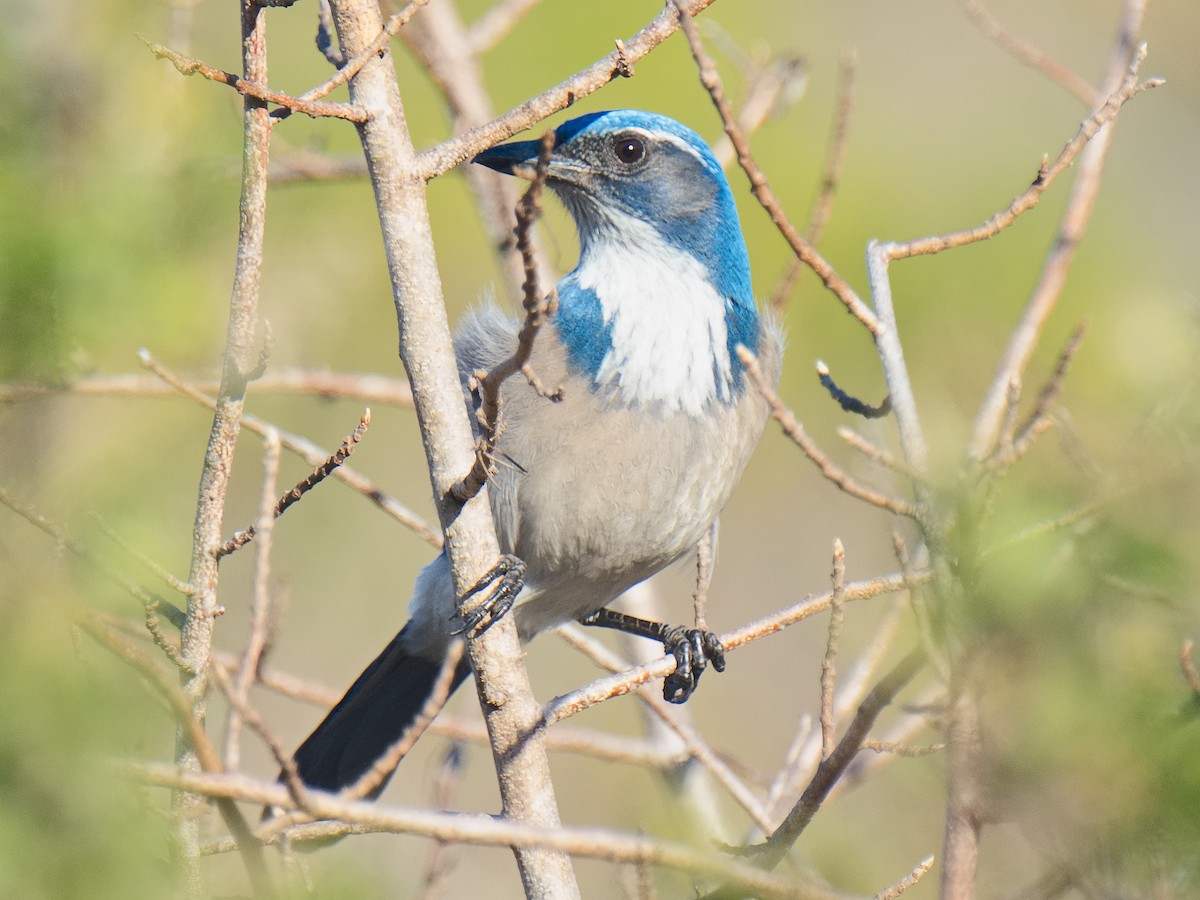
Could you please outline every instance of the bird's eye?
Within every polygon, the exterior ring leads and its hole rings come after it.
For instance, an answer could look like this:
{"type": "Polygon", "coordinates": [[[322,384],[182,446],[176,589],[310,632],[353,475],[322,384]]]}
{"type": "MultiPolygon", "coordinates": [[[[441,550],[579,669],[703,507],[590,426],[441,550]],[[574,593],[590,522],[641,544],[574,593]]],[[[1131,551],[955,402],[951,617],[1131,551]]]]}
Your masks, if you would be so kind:
{"type": "Polygon", "coordinates": [[[645,155],[645,147],[643,141],[636,137],[620,137],[614,143],[614,150],[618,159],[627,165],[633,165],[641,161],[645,155]]]}

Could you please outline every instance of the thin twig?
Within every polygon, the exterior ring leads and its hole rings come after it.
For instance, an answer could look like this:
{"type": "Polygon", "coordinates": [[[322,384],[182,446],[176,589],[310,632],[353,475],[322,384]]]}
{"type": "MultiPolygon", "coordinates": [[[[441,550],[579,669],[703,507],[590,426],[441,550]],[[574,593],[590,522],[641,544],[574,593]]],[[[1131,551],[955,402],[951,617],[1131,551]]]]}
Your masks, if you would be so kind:
{"type": "Polygon", "coordinates": [[[832,589],[830,603],[830,615],[825,652],[822,662],[820,678],[820,719],[822,742],[822,759],[827,759],[833,751],[835,743],[834,701],[835,683],[835,661],[838,648],[838,640],[844,618],[844,606],[842,600],[845,589],[845,550],[840,540],[835,539],[834,545],[832,575],[832,589]]]}
{"type": "Polygon", "coordinates": [[[159,627],[158,611],[162,611],[178,627],[182,628],[185,621],[184,614],[170,603],[154,594],[111,567],[89,546],[68,535],[64,529],[47,519],[31,507],[17,500],[4,487],[0,486],[0,503],[8,507],[49,536],[57,543],[92,566],[114,584],[140,603],[144,611],[144,623],[155,643],[179,671],[187,675],[195,674],[193,668],[181,657],[178,645],[171,642],[159,627]]]}
{"type": "Polygon", "coordinates": [[[878,326],[874,315],[837,271],[802,237],[791,223],[752,155],[747,139],[738,125],[730,103],[724,92],[715,64],[704,48],[692,18],[697,10],[687,8],[683,0],[672,0],[673,12],[679,17],[680,25],[688,39],[692,54],[696,62],[701,82],[709,92],[722,121],[725,131],[736,151],[739,164],[749,179],[752,192],[799,259],[810,267],[853,316],[873,334],[878,326]]]}
{"type": "MultiPolygon", "coordinates": [[[[193,715],[193,703],[180,685],[177,671],[168,671],[115,631],[100,616],[84,616],[79,623],[80,627],[119,659],[143,674],[167,702],[180,728],[180,740],[186,743],[194,753],[198,769],[208,775],[221,775],[224,771],[220,757],[199,720],[193,715]]],[[[231,833],[245,865],[255,897],[261,900],[274,896],[270,876],[264,861],[261,844],[234,801],[228,798],[218,798],[215,804],[231,833]]],[[[179,768],[179,772],[196,770],[179,768]]]]}
{"type": "MultiPolygon", "coordinates": [[[[581,99],[599,90],[621,74],[621,70],[642,59],[680,28],[676,8],[669,5],[634,35],[620,42],[621,47],[539,95],[528,99],[502,116],[468,131],[419,154],[416,160],[417,171],[427,181],[448,171],[481,151],[532,127],[552,114],[573,105],[581,99]]],[[[716,0],[692,0],[688,11],[693,15],[710,6],[716,0]]]]}
{"type": "Polygon", "coordinates": [[[542,0],[499,0],[467,30],[467,43],[471,53],[477,56],[482,55],[499,43],[519,22],[519,21],[542,0]]]}
{"type": "Polygon", "coordinates": [[[332,117],[358,123],[365,122],[367,115],[365,111],[355,106],[342,103],[311,101],[271,89],[264,84],[209,66],[198,60],[159,44],[141,38],[156,58],[168,60],[183,76],[201,75],[205,79],[230,86],[241,95],[279,106],[289,111],[300,112],[313,118],[332,117]]]}
{"type": "Polygon", "coordinates": [[[918,514],[916,507],[900,499],[891,497],[860,484],[821,450],[809,436],[791,410],[787,408],[763,376],[756,357],[746,348],[738,346],[738,355],[752,384],[769,404],[772,416],[780,425],[788,436],[820,470],[823,476],[844,492],[895,514],[916,519],[918,514]]]}
{"type": "MultiPolygon", "coordinates": [[[[274,502],[272,520],[279,517],[308,492],[332,473],[353,453],[371,422],[370,410],[366,409],[353,432],[344,439],[338,450],[333,453],[308,476],[274,502]]],[[[219,549],[218,556],[223,557],[237,551],[255,538],[262,526],[258,523],[253,523],[247,528],[237,532],[219,549]]],[[[272,428],[268,431],[266,436],[268,445],[272,440],[278,444],[280,439],[278,431],[272,428]]]]}
{"type": "MultiPolygon", "coordinates": [[[[820,188],[810,210],[805,239],[814,248],[819,245],[832,215],[848,146],[855,100],[857,69],[857,54],[853,50],[843,53],[834,121],[830,136],[820,188]]],[[[803,267],[801,259],[794,255],[771,295],[770,306],[778,311],[782,310],[793,290],[803,267]]]]}
{"type": "MultiPolygon", "coordinates": [[[[256,395],[292,394],[309,395],[323,399],[350,399],[369,405],[384,404],[412,409],[412,397],[406,380],[368,373],[346,373],[290,368],[266,374],[250,383],[248,393],[256,395]]],[[[166,398],[178,396],[179,391],[156,377],[130,374],[90,375],[61,383],[33,382],[0,384],[0,403],[42,399],[57,394],[73,394],[85,396],[125,396],[139,398],[166,398]]],[[[219,390],[219,379],[180,378],[180,382],[197,392],[212,394],[219,390]]]]}
{"type": "MultiPolygon", "coordinates": [[[[918,649],[910,652],[881,680],[864,700],[842,739],[831,754],[822,761],[803,795],[781,825],[764,844],[747,850],[765,870],[774,869],[810,822],[830,791],[861,749],[862,744],[878,716],[917,673],[925,662],[924,652],[918,649]]],[[[706,900],[728,899],[741,894],[723,889],[708,896],[706,900]]]]}
{"type": "MultiPolygon", "coordinates": [[[[239,232],[220,387],[213,405],[214,412],[197,494],[188,582],[192,585],[180,641],[180,656],[190,672],[183,685],[193,720],[202,727],[205,718],[208,685],[207,672],[213,642],[219,572],[217,557],[237,439],[240,431],[246,387],[260,357],[256,345],[260,280],[263,257],[271,122],[264,101],[249,94],[243,96],[243,166],[239,204],[239,232]]],[[[186,893],[194,897],[207,896],[199,861],[200,819],[205,801],[197,795],[177,791],[172,798],[172,811],[176,815],[177,861],[186,893]]],[[[243,82],[267,84],[266,10],[252,0],[244,0],[240,6],[243,82]]],[[[177,739],[176,762],[181,770],[195,772],[201,765],[192,746],[177,739]]]]}
{"type": "Polygon", "coordinates": [[[227,769],[236,770],[240,767],[240,730],[242,722],[240,707],[248,704],[249,691],[255,681],[268,644],[271,616],[271,596],[269,588],[270,560],[274,520],[277,516],[275,500],[280,459],[280,446],[278,434],[271,430],[264,441],[263,471],[257,520],[252,527],[259,537],[255,562],[253,598],[250,613],[250,630],[244,652],[231,684],[222,684],[222,689],[233,696],[236,702],[230,702],[226,722],[224,762],[227,769]]]}
{"type": "Polygon", "coordinates": [[[460,502],[465,502],[476,495],[490,477],[494,460],[495,445],[501,429],[501,388],[504,382],[518,372],[522,373],[532,389],[550,401],[562,400],[562,389],[547,390],[543,387],[530,362],[534,342],[539,331],[557,306],[557,292],[543,297],[539,286],[538,267],[530,236],[532,226],[541,213],[540,200],[555,142],[555,133],[548,130],[541,140],[538,159],[532,183],[521,199],[517,209],[516,242],[524,265],[523,304],[526,315],[518,335],[517,346],[512,355],[489,370],[474,373],[473,393],[477,400],[476,418],[480,433],[476,445],[474,462],[466,475],[451,488],[450,494],[460,502]]]}
{"type": "Polygon", "coordinates": [[[430,694],[417,715],[397,740],[392,743],[356,781],[342,790],[339,795],[347,799],[354,800],[374,795],[386,782],[394,771],[445,705],[455,685],[456,671],[463,655],[463,645],[461,641],[453,641],[448,649],[430,694]]]}
{"type": "MultiPolygon", "coordinates": [[[[1031,412],[1026,421],[1012,436],[1007,442],[1011,448],[1012,458],[1014,462],[1022,458],[1035,441],[1051,424],[1049,412],[1061,391],[1071,364],[1086,334],[1089,323],[1085,320],[1075,330],[1068,339],[1061,352],[1055,370],[1040,393],[1031,412]]],[[[1002,429],[1002,443],[1004,433],[1002,429]]]]}
{"type": "MultiPolygon", "coordinates": [[[[413,511],[383,491],[361,473],[347,465],[342,465],[333,470],[332,474],[369,500],[385,513],[408,528],[437,550],[442,548],[442,536],[413,511]]],[[[251,414],[243,413],[239,420],[240,426],[262,437],[272,428],[278,433],[282,447],[305,460],[310,466],[320,466],[333,455],[302,436],[283,430],[251,414]]],[[[144,366],[181,394],[210,409],[215,407],[217,401],[167,369],[146,350],[141,350],[138,358],[144,366]]]]}
{"type": "Polygon", "coordinates": [[[339,87],[346,84],[362,69],[365,64],[383,51],[394,37],[410,20],[417,11],[428,4],[429,0],[412,0],[404,8],[390,16],[378,35],[366,48],[340,67],[336,73],[324,82],[306,92],[297,99],[304,103],[312,103],[326,96],[339,87]]]}
{"type": "Polygon", "coordinates": [[[984,35],[1022,63],[1038,71],[1078,99],[1090,110],[1102,99],[1095,87],[1082,77],[1020,36],[1008,30],[996,20],[980,0],[960,0],[960,4],[966,14],[984,35]]]}
{"type": "MultiPolygon", "coordinates": [[[[827,889],[770,875],[753,866],[729,860],[706,849],[598,828],[558,827],[553,828],[525,825],[506,817],[409,809],[359,801],[346,801],[329,794],[313,791],[309,798],[312,813],[324,819],[339,819],[340,823],[320,823],[291,832],[292,841],[342,834],[380,832],[417,834],[446,841],[491,846],[551,848],[571,855],[620,863],[642,862],[740,885],[755,896],[796,900],[835,900],[839,895],[827,889]]],[[[235,798],[250,803],[293,809],[295,804],[284,785],[232,774],[185,773],[163,764],[128,764],[123,767],[124,774],[148,784],[204,793],[210,796],[235,798]]]]}
{"type": "MultiPolygon", "coordinates": [[[[676,662],[672,655],[594,681],[576,690],[553,699],[544,706],[541,719],[541,727],[547,727],[613,697],[629,693],[652,680],[664,677],[674,669],[676,662]]],[[[726,651],[732,651],[746,644],[780,631],[805,619],[829,609],[832,593],[827,592],[819,595],[809,595],[797,603],[718,636],[726,651]]],[[[864,581],[847,583],[843,598],[844,602],[848,603],[905,589],[906,585],[903,575],[891,574],[864,581]]],[[[911,583],[924,583],[931,577],[929,573],[912,573],[911,583]]]]}
{"type": "Polygon", "coordinates": [[[934,856],[930,855],[916,865],[911,872],[898,882],[875,895],[874,900],[895,900],[918,882],[932,867],[934,863],[934,856]]]}

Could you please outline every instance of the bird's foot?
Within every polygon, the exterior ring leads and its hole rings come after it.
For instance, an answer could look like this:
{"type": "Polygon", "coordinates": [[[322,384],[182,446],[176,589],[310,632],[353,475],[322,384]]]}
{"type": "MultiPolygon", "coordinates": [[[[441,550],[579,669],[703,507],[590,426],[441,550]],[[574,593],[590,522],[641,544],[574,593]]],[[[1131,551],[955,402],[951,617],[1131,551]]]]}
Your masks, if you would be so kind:
{"type": "Polygon", "coordinates": [[[717,636],[711,631],[683,626],[668,626],[662,638],[665,650],[676,658],[676,669],[664,679],[663,698],[671,703],[680,704],[686,702],[696,688],[701,675],[710,661],[716,671],[723,672],[726,666],[724,648],[717,636]]]}
{"type": "Polygon", "coordinates": [[[486,592],[486,596],[470,610],[462,610],[462,620],[460,625],[451,632],[456,635],[463,634],[473,638],[483,633],[510,610],[524,585],[526,564],[513,554],[504,554],[464,595],[460,604],[460,610],[472,596],[486,592]]]}
{"type": "Polygon", "coordinates": [[[602,608],[581,619],[583,625],[611,628],[639,636],[661,641],[666,652],[676,658],[676,669],[664,679],[663,699],[676,704],[685,702],[695,690],[701,675],[710,662],[718,673],[726,670],[724,647],[714,633],[704,629],[668,625],[602,608]]]}

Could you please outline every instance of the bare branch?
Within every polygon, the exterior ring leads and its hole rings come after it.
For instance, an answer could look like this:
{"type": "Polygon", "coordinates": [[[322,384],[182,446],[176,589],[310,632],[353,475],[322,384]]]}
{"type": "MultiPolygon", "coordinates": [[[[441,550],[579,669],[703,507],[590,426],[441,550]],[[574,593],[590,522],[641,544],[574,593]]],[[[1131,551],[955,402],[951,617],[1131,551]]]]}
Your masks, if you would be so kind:
{"type": "Polygon", "coordinates": [[[966,14],[983,34],[1020,62],[1040,72],[1053,82],[1078,99],[1088,109],[1094,108],[1101,98],[1096,88],[1085,79],[1026,40],[1007,29],[996,20],[980,0],[960,0],[960,4],[966,14]]]}
{"type": "Polygon", "coordinates": [[[495,4],[469,28],[467,35],[467,43],[472,55],[481,55],[499,43],[519,22],[526,14],[541,2],[541,0],[498,0],[495,4]]]}
{"type": "Polygon", "coordinates": [[[359,123],[365,121],[366,112],[352,105],[328,102],[317,102],[295,97],[272,89],[262,83],[244,78],[209,66],[200,61],[161,45],[141,38],[156,58],[169,60],[183,76],[200,75],[206,79],[229,86],[242,95],[282,107],[289,111],[299,112],[314,118],[331,117],[359,123]]]}
{"type": "Polygon", "coordinates": [[[542,386],[530,363],[534,342],[539,331],[557,306],[557,295],[554,290],[549,297],[542,296],[538,279],[538,267],[530,235],[533,224],[541,214],[540,201],[555,140],[554,131],[549,131],[542,137],[533,181],[518,205],[516,232],[517,245],[524,265],[523,304],[526,315],[518,336],[517,347],[512,355],[488,371],[475,373],[473,390],[478,402],[476,417],[480,430],[480,439],[476,442],[475,459],[468,473],[451,487],[450,494],[461,503],[475,496],[486,482],[492,470],[495,446],[501,426],[500,392],[503,382],[520,371],[525,376],[530,386],[540,395],[551,401],[562,400],[561,387],[549,392],[542,386]]]}
{"type": "MultiPolygon", "coordinates": [[[[411,530],[424,541],[437,549],[442,548],[442,537],[418,515],[379,488],[361,473],[347,465],[341,465],[331,471],[333,476],[342,481],[376,505],[382,511],[411,530]]],[[[263,438],[273,428],[278,435],[282,447],[299,456],[314,467],[321,466],[333,455],[302,436],[281,429],[249,413],[243,413],[239,420],[240,425],[263,438]]],[[[198,390],[164,367],[148,351],[142,350],[138,357],[144,366],[181,394],[208,408],[215,408],[217,401],[198,390]]]]}
{"type": "Polygon", "coordinates": [[[709,92],[722,121],[725,131],[736,151],[739,164],[749,179],[752,192],[799,259],[811,268],[854,317],[873,333],[877,326],[874,316],[849,285],[797,231],[790,221],[753,157],[747,139],[737,123],[730,102],[725,94],[715,64],[704,49],[699,34],[691,17],[695,15],[696,9],[687,9],[683,0],[672,0],[698,68],[701,82],[709,92]]]}
{"type": "MultiPolygon", "coordinates": [[[[416,161],[417,170],[426,181],[448,171],[467,159],[487,148],[533,126],[554,113],[566,108],[603,87],[621,74],[621,69],[637,62],[658,46],[680,27],[675,7],[669,5],[634,36],[622,41],[621,47],[552,88],[524,102],[500,117],[419,154],[416,161]]],[[[715,0],[692,0],[688,10],[693,15],[708,7],[715,0]]]]}
{"type": "MultiPolygon", "coordinates": [[[[298,483],[275,502],[273,508],[272,521],[280,516],[305,494],[327,477],[353,453],[371,422],[370,410],[366,409],[360,419],[359,423],[353,432],[343,441],[338,450],[333,453],[308,476],[298,483]]],[[[249,527],[234,534],[218,551],[218,557],[223,557],[234,552],[253,540],[262,527],[259,523],[252,523],[249,527]]],[[[279,435],[275,429],[269,429],[266,436],[268,447],[273,441],[278,447],[279,435]]],[[[260,515],[259,522],[263,521],[260,515]]]]}
{"type": "Polygon", "coordinates": [[[746,348],[738,346],[738,355],[752,384],[766,400],[771,410],[772,416],[781,426],[788,436],[820,470],[824,477],[846,493],[893,513],[915,519],[918,514],[916,507],[902,500],[890,497],[860,484],[828,457],[812,440],[799,422],[762,376],[756,357],[746,348]]]}
{"type": "Polygon", "coordinates": [[[821,667],[820,682],[821,693],[820,718],[822,741],[822,759],[827,759],[834,749],[835,735],[834,709],[835,673],[835,661],[841,628],[844,618],[844,608],[842,600],[845,588],[845,550],[840,540],[835,539],[833,556],[832,585],[830,604],[830,620],[827,631],[826,649],[821,667]]]}
{"type": "MultiPolygon", "coordinates": [[[[813,248],[819,245],[832,215],[848,145],[854,107],[857,70],[857,55],[853,50],[843,54],[835,113],[821,184],[810,211],[805,238],[813,248]]],[[[770,305],[777,310],[782,310],[793,290],[803,268],[802,260],[797,256],[791,260],[771,295],[770,305]]]]}
{"type": "MultiPolygon", "coordinates": [[[[546,727],[613,697],[629,693],[652,680],[663,677],[673,671],[676,662],[673,656],[664,656],[655,661],[603,678],[549,701],[544,707],[540,726],[546,727]]],[[[718,636],[727,652],[782,630],[798,622],[829,609],[833,592],[818,595],[810,595],[797,603],[718,636]]],[[[842,600],[847,603],[901,590],[908,586],[900,574],[892,574],[846,585],[842,600]]],[[[931,577],[929,573],[914,573],[909,583],[924,583],[931,577]]]]}
{"type": "Polygon", "coordinates": [[[221,688],[228,695],[232,695],[226,720],[225,744],[223,757],[226,768],[236,770],[240,764],[240,728],[243,720],[239,708],[248,704],[249,692],[255,680],[268,644],[271,618],[271,597],[269,588],[270,560],[274,520],[278,514],[275,500],[280,459],[280,446],[278,434],[272,431],[267,434],[264,446],[263,472],[257,521],[250,527],[259,537],[255,562],[254,589],[250,615],[250,633],[232,684],[221,681],[221,688]]]}
{"type": "MultiPolygon", "coordinates": [[[[794,900],[836,900],[840,896],[829,890],[770,875],[754,867],[726,859],[708,850],[699,850],[683,844],[595,828],[530,826],[495,816],[413,810],[360,801],[346,801],[329,794],[314,791],[309,793],[312,814],[353,824],[318,823],[308,829],[298,828],[289,833],[292,841],[351,833],[385,832],[417,834],[444,841],[518,848],[547,848],[580,857],[600,859],[616,863],[642,863],[680,870],[738,885],[756,896],[794,900]]],[[[233,774],[185,773],[163,764],[129,764],[124,767],[126,774],[145,783],[289,809],[296,807],[285,786],[233,774]]]]}
{"type": "MultiPolygon", "coordinates": [[[[449,489],[473,465],[472,437],[462,397],[436,259],[420,165],[413,147],[390,53],[383,51],[366,62],[349,84],[351,101],[368,109],[371,118],[359,127],[359,135],[371,174],[395,306],[401,357],[410,376],[416,411],[420,421],[434,499],[442,528],[456,596],[461,604],[501,554],[485,489],[464,504],[453,497],[449,489]]],[[[496,620],[484,633],[469,635],[467,648],[481,706],[487,722],[505,815],[517,822],[552,829],[561,824],[544,746],[536,728],[541,710],[532,693],[513,616],[496,620]]],[[[535,896],[573,898],[579,895],[569,858],[560,851],[521,849],[515,851],[525,891],[535,896]]],[[[384,27],[376,0],[331,0],[340,46],[353,57],[366,52],[384,27]]]]}
{"type": "MultiPolygon", "coordinates": [[[[372,405],[379,404],[412,408],[412,397],[406,380],[368,373],[343,373],[291,368],[265,374],[251,383],[247,392],[256,395],[289,394],[311,395],[323,399],[350,399],[372,405]]],[[[16,383],[0,384],[0,403],[41,399],[54,394],[72,394],[84,396],[125,396],[143,398],[164,398],[177,396],[181,391],[158,378],[134,374],[90,375],[75,380],[58,383],[16,383]]],[[[196,393],[213,394],[219,390],[219,379],[178,379],[196,393]]]]}
{"type": "Polygon", "coordinates": [[[931,855],[923,860],[906,876],[894,885],[889,887],[875,895],[874,900],[894,900],[913,886],[932,868],[935,858],[931,855]]]}

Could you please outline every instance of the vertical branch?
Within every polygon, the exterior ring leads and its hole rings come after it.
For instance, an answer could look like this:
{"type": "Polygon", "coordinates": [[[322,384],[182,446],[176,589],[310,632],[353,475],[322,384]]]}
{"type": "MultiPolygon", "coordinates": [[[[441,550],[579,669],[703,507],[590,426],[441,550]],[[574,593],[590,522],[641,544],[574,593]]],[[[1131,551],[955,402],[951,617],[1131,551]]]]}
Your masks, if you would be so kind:
{"type": "MultiPolygon", "coordinates": [[[[368,121],[357,126],[373,185],[396,308],[400,354],[408,373],[456,591],[462,598],[500,556],[486,490],[460,504],[449,490],[473,465],[473,441],[454,358],[425,200],[425,186],[417,164],[389,51],[372,56],[349,84],[351,100],[368,111],[368,121]]],[[[468,639],[468,649],[492,745],[505,815],[522,823],[554,828],[560,824],[541,735],[535,732],[541,711],[532,694],[512,616],[500,619],[482,635],[468,639]]],[[[527,897],[579,897],[568,855],[560,851],[531,847],[514,849],[527,897]]],[[[353,57],[368,47],[384,27],[378,6],[373,0],[332,0],[334,19],[343,51],[353,57]]]]}
{"type": "MultiPolygon", "coordinates": [[[[201,475],[194,528],[186,620],[181,632],[180,656],[192,674],[184,679],[183,689],[197,724],[204,721],[209,657],[213,634],[213,617],[217,614],[218,550],[220,546],[224,509],[247,382],[257,360],[254,345],[265,219],[267,172],[271,126],[266,103],[246,95],[243,100],[243,164],[236,271],[231,296],[221,383],[201,475]]],[[[199,814],[207,801],[198,795],[176,791],[172,803],[177,819],[177,853],[185,890],[194,897],[204,894],[199,867],[199,814]]],[[[241,0],[243,75],[247,81],[267,84],[265,11],[256,0],[241,0]]],[[[176,762],[184,771],[199,771],[199,761],[182,727],[176,735],[176,762]]]]}
{"type": "MultiPolygon", "coordinates": [[[[1076,166],[1077,172],[1055,242],[1045,258],[1042,271],[1017,326],[1014,330],[977,416],[969,449],[970,459],[983,460],[991,453],[1000,434],[1009,385],[1021,376],[1030,361],[1046,323],[1060,296],[1070,267],[1091,215],[1099,189],[1116,122],[1108,121],[1080,152],[1076,166]]],[[[1145,12],[1147,0],[1126,0],[1099,96],[1110,97],[1119,89],[1134,56],[1136,40],[1145,12]]]]}

